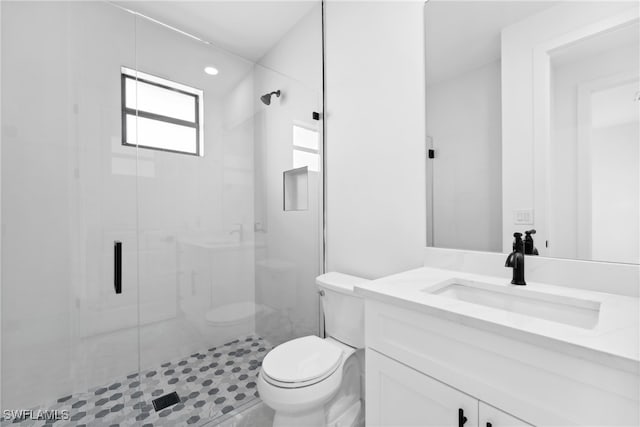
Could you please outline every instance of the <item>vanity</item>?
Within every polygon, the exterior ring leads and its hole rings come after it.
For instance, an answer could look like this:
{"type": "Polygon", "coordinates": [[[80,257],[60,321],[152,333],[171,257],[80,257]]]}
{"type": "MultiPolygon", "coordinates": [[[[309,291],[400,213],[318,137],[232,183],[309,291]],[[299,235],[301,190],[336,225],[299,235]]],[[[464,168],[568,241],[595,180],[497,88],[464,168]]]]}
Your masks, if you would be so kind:
{"type": "MultiPolygon", "coordinates": [[[[588,425],[640,425],[639,301],[637,296],[600,292],[590,289],[597,281],[587,276],[599,263],[579,264],[571,260],[538,259],[531,264],[526,286],[511,286],[509,272],[501,264],[493,265],[502,270],[487,267],[491,262],[502,262],[503,255],[431,248],[427,248],[425,267],[386,277],[355,288],[365,300],[367,426],[461,426],[470,427],[588,425]],[[535,281],[554,270],[569,272],[575,269],[575,279],[584,283],[582,287],[565,286],[565,277],[553,285],[535,281]]],[[[629,265],[609,277],[637,285],[637,266],[629,265]]],[[[613,266],[602,263],[603,270],[613,266]]]]}
{"type": "Polygon", "coordinates": [[[640,133],[639,48],[640,11],[636,2],[480,2],[427,2],[425,6],[426,125],[428,157],[426,165],[427,229],[424,267],[375,280],[356,288],[365,301],[366,367],[366,418],[369,426],[583,426],[640,425],[640,244],[640,166],[637,141],[640,133]]]}

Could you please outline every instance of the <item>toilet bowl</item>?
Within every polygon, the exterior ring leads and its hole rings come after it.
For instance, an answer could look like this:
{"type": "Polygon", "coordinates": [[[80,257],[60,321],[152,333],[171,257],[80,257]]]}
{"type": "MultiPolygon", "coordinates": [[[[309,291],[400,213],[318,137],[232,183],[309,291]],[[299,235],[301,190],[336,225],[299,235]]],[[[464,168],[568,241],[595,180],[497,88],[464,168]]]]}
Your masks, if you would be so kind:
{"type": "Polygon", "coordinates": [[[255,317],[260,311],[260,307],[251,301],[241,301],[209,309],[205,314],[206,323],[212,326],[221,326],[219,327],[239,325],[253,322],[255,317]]]}
{"type": "Polygon", "coordinates": [[[211,308],[207,308],[207,302],[194,297],[182,300],[180,306],[186,321],[189,322],[210,345],[215,346],[224,344],[239,337],[246,336],[254,333],[255,329],[256,318],[262,315],[264,311],[263,307],[251,301],[243,301],[226,304],[211,308]]]}
{"type": "Polygon", "coordinates": [[[221,345],[239,337],[254,334],[256,319],[263,311],[263,307],[251,301],[242,301],[223,305],[207,310],[204,316],[204,329],[208,337],[209,341],[212,345],[221,345]]]}
{"type": "Polygon", "coordinates": [[[273,349],[264,358],[258,380],[258,391],[265,404],[275,410],[274,427],[291,426],[318,426],[354,427],[362,424],[361,379],[361,370],[360,358],[355,354],[364,347],[363,326],[363,300],[353,293],[353,286],[367,280],[337,273],[329,273],[318,277],[316,281],[319,286],[328,337],[324,339],[314,336],[307,336],[286,342],[273,349]]]}

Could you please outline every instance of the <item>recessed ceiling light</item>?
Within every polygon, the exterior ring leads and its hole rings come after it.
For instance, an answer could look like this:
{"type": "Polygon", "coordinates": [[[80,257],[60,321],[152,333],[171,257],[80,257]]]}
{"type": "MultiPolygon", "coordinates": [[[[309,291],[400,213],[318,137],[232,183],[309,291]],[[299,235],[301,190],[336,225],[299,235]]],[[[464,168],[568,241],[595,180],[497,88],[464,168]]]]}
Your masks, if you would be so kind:
{"type": "Polygon", "coordinates": [[[208,66],[204,68],[204,72],[207,74],[212,75],[217,75],[219,72],[217,68],[210,66],[208,66]]]}

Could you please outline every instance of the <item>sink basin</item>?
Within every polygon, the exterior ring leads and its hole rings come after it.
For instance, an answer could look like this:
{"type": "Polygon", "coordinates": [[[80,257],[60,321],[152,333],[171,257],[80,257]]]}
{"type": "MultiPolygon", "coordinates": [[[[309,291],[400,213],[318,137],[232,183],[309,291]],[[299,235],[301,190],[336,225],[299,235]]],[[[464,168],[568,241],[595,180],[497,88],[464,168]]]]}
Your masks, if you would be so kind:
{"type": "Polygon", "coordinates": [[[464,279],[451,279],[422,290],[425,292],[456,300],[546,320],[587,329],[593,329],[598,322],[600,307],[600,301],[582,299],[546,293],[530,290],[525,287],[492,285],[488,283],[472,281],[464,279]]]}

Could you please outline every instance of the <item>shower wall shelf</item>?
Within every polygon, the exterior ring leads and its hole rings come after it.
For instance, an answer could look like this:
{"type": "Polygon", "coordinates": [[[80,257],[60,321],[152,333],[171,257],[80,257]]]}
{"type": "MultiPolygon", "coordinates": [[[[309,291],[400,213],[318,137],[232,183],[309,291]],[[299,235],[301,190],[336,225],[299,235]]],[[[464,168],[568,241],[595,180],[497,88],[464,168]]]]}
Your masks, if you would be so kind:
{"type": "Polygon", "coordinates": [[[283,211],[303,211],[308,210],[308,166],[289,170],[283,172],[283,211]]]}

